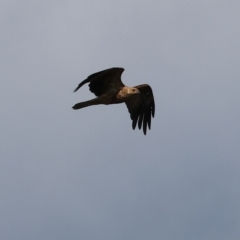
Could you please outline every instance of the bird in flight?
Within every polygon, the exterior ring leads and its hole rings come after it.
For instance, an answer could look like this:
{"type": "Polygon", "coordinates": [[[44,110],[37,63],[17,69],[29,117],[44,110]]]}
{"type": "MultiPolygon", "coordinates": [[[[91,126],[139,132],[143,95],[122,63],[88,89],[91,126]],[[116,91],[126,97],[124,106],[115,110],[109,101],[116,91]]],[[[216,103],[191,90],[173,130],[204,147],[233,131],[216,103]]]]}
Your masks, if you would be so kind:
{"type": "Polygon", "coordinates": [[[154,117],[155,110],[155,106],[153,93],[151,87],[146,84],[139,85],[134,87],[129,87],[124,85],[121,80],[121,76],[124,70],[123,68],[116,68],[118,67],[104,70],[93,74],[89,76],[83,81],[82,81],[74,91],[75,92],[85,84],[89,82],[89,87],[91,92],[95,94],[97,97],[91,100],[75,104],[72,108],[75,110],[94,105],[103,104],[107,105],[112,104],[125,103],[128,109],[132,123],[132,127],[134,130],[137,124],[139,129],[142,128],[145,135],[147,131],[147,125],[150,130],[151,126],[151,117],[154,117]]]}

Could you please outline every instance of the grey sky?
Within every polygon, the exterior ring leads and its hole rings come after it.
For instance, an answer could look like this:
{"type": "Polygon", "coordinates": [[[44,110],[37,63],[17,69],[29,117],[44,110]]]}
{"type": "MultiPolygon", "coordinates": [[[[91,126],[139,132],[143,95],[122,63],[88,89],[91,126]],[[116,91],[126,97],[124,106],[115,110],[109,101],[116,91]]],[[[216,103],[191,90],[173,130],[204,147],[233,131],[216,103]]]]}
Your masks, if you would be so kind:
{"type": "Polygon", "coordinates": [[[239,161],[240,151],[240,79],[240,1],[176,1],[157,0],[139,1],[90,1],[30,1],[2,0],[0,4],[0,60],[1,72],[0,105],[1,109],[0,168],[0,239],[9,240],[60,240],[67,239],[100,240],[145,239],[190,240],[234,240],[240,237],[240,165],[239,161]],[[152,123],[152,129],[145,137],[140,130],[132,131],[130,118],[125,105],[107,106],[97,106],[76,111],[70,109],[74,104],[94,97],[85,86],[73,95],[74,88],[90,74],[111,67],[124,67],[123,82],[130,86],[146,83],[151,85],[155,94],[156,115],[152,123]]]}

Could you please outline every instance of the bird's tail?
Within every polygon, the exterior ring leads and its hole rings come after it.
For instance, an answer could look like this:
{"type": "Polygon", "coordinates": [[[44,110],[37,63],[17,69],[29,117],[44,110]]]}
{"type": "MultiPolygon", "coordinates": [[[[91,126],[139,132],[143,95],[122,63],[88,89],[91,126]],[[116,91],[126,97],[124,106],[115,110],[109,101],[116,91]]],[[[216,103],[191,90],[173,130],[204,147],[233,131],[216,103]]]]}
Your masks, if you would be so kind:
{"type": "Polygon", "coordinates": [[[75,110],[90,106],[88,103],[84,102],[80,102],[80,103],[75,104],[72,108],[75,110]]]}
{"type": "Polygon", "coordinates": [[[103,102],[102,98],[99,97],[88,101],[82,102],[80,102],[74,105],[72,108],[75,110],[90,106],[94,105],[103,104],[105,103],[103,102]]]}

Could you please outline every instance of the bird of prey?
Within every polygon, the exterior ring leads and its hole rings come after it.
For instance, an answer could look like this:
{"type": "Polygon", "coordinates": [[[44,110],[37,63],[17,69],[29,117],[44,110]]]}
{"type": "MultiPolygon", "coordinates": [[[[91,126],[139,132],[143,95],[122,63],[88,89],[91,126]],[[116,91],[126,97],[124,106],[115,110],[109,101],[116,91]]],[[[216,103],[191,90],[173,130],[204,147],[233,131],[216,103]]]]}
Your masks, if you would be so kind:
{"type": "Polygon", "coordinates": [[[82,81],[74,91],[75,92],[85,84],[89,82],[89,87],[91,92],[95,94],[97,97],[91,100],[75,104],[72,108],[75,110],[94,105],[103,104],[107,105],[112,104],[125,103],[129,111],[132,122],[132,127],[134,130],[137,124],[139,129],[143,128],[143,131],[146,136],[147,129],[147,125],[150,130],[151,126],[151,117],[154,117],[155,110],[155,106],[153,93],[151,87],[146,84],[139,85],[134,87],[128,87],[123,84],[121,80],[121,76],[124,69],[115,67],[98,72],[93,74],[89,76],[83,81],[82,81]]]}

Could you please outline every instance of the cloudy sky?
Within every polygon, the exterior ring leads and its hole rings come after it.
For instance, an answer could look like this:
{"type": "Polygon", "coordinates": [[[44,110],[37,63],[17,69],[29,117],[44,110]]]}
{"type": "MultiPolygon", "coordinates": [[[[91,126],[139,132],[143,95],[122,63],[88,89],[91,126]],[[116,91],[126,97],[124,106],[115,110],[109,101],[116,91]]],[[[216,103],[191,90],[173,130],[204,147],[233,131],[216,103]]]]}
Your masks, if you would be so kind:
{"type": "Polygon", "coordinates": [[[108,0],[41,0],[2,0],[0,4],[0,75],[1,79],[0,96],[1,117],[0,126],[0,240],[63,240],[67,239],[98,240],[120,240],[124,239],[151,240],[161,239],[174,240],[237,240],[240,234],[240,109],[240,2],[235,0],[195,0],[131,0],[114,1],[108,0]],[[74,94],[75,87],[90,74],[111,67],[124,67],[123,82],[130,86],[147,83],[153,87],[156,106],[156,115],[152,123],[152,129],[146,136],[139,130],[132,131],[130,118],[125,105],[97,106],[75,111],[70,108],[77,102],[94,98],[86,85],[74,94]]]}

